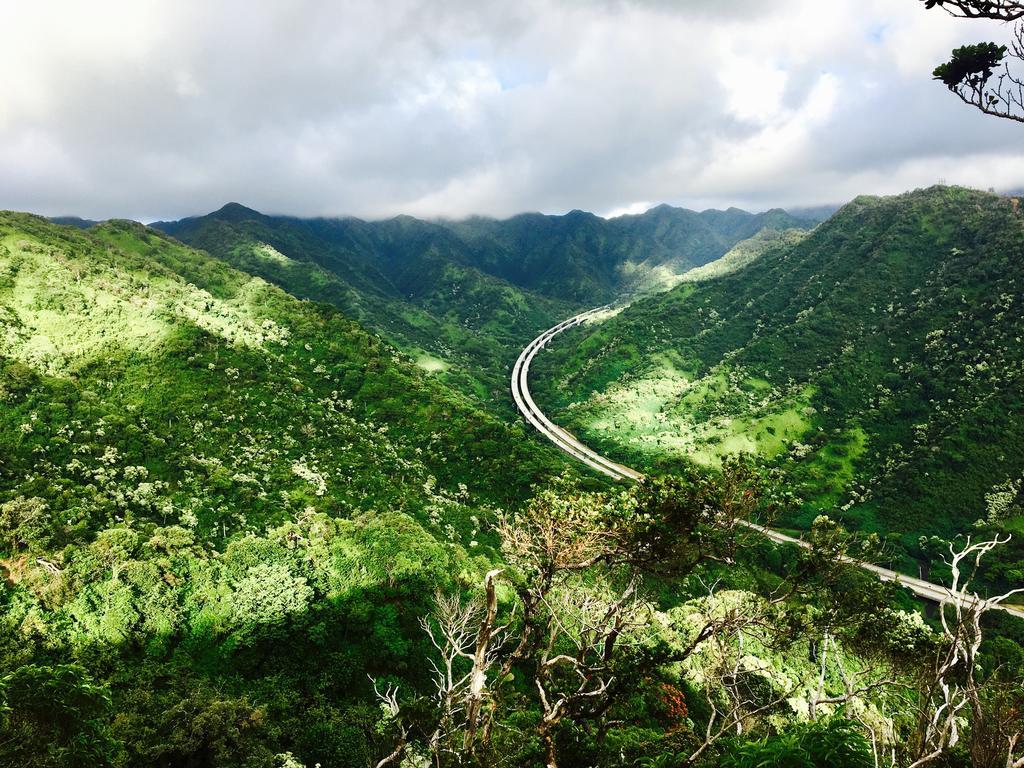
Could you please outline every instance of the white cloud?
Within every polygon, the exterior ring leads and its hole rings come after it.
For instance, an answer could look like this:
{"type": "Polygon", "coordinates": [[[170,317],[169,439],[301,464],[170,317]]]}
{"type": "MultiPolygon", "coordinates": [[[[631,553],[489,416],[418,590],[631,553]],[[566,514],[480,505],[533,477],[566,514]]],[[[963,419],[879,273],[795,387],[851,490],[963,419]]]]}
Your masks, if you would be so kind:
{"type": "Polygon", "coordinates": [[[777,116],[783,108],[782,102],[788,78],[787,72],[761,61],[737,59],[726,63],[720,75],[720,86],[726,94],[727,105],[730,113],[739,119],[765,124],[777,116]]]}
{"type": "Polygon", "coordinates": [[[421,215],[508,214],[523,210],[633,211],[647,201],[756,207],[838,201],[859,193],[898,191],[940,177],[984,186],[1024,186],[1020,128],[974,113],[930,80],[931,69],[962,41],[1003,37],[1007,28],[958,21],[910,2],[887,0],[733,0],[711,4],[700,0],[523,0],[355,0],[279,3],[111,0],[100,5],[63,0],[0,4],[0,25],[7,31],[0,61],[0,207],[92,216],[172,217],[210,210],[231,199],[273,212],[383,216],[405,211],[421,215]]]}
{"type": "Polygon", "coordinates": [[[614,218],[626,215],[634,215],[643,214],[657,204],[650,201],[638,201],[599,214],[605,218],[614,218]]]}

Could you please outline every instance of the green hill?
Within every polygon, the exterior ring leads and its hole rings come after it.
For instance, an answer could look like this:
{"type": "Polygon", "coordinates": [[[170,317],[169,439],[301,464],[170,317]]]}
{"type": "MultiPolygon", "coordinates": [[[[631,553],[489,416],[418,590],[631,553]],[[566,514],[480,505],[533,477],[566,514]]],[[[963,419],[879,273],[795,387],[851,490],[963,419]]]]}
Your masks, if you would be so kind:
{"type": "Polygon", "coordinates": [[[791,523],[805,527],[819,510],[827,510],[856,529],[905,532],[905,542],[912,550],[920,533],[949,535],[967,530],[986,513],[986,496],[1024,473],[1024,222],[1016,200],[955,188],[934,188],[891,198],[858,198],[797,244],[772,244],[746,267],[637,302],[606,323],[560,338],[538,362],[534,385],[554,416],[612,455],[647,467],[685,458],[713,466],[731,452],[754,453],[785,468],[806,501],[803,514],[791,523]]]}
{"type": "Polygon", "coordinates": [[[456,494],[459,482],[498,501],[520,499],[545,462],[517,426],[514,431],[426,375],[416,364],[327,306],[299,301],[271,285],[135,223],[111,222],[83,232],[24,215],[4,213],[0,223],[0,394],[5,404],[0,417],[0,483],[6,500],[19,497],[43,499],[48,509],[47,537],[71,542],[98,526],[131,518],[175,525],[185,519],[206,538],[277,523],[309,506],[334,513],[357,510],[368,498],[420,514],[431,501],[421,488],[434,476],[441,492],[456,494]]]}
{"type": "Polygon", "coordinates": [[[371,224],[354,219],[312,220],[268,216],[232,203],[212,214],[178,222],[160,222],[155,225],[180,240],[207,251],[239,269],[261,277],[299,297],[333,305],[365,327],[376,330],[420,363],[420,367],[507,416],[506,372],[518,349],[540,329],[549,326],[573,309],[566,301],[532,294],[464,263],[457,255],[461,245],[446,229],[407,217],[371,224]]]}
{"type": "Polygon", "coordinates": [[[332,304],[362,324],[381,333],[451,383],[489,403],[504,405],[508,363],[532,336],[580,307],[609,300],[627,291],[658,288],[691,267],[714,260],[739,242],[766,228],[803,227],[811,223],[777,210],[755,215],[736,209],[698,213],[662,205],[644,214],[607,220],[577,210],[564,216],[526,214],[506,220],[475,218],[459,222],[431,222],[404,216],[372,223],[355,219],[304,219],[266,215],[233,203],[209,215],[173,222],[155,222],[154,227],[280,286],[296,296],[332,304]]]}

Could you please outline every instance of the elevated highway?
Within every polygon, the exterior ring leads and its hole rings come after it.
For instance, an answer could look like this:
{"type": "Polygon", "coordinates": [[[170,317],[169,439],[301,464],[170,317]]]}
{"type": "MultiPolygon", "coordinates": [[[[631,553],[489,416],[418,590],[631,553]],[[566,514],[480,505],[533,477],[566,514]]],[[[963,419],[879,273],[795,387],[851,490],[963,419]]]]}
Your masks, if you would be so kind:
{"type": "MultiPolygon", "coordinates": [[[[513,368],[511,380],[511,392],[517,407],[525,419],[545,437],[561,450],[596,471],[619,481],[638,482],[645,478],[642,473],[606,458],[582,443],[573,435],[547,418],[532,398],[528,384],[530,366],[535,357],[554,337],[566,330],[580,325],[595,315],[610,307],[606,305],[579,314],[556,325],[540,334],[521,352],[513,368]]],[[[849,560],[860,567],[876,574],[881,581],[895,582],[909,590],[918,597],[934,602],[941,603],[957,596],[946,587],[866,562],[849,560]]],[[[778,544],[790,544],[806,548],[810,545],[803,540],[751,522],[742,523],[759,532],[778,544]]],[[[1001,604],[1000,609],[1024,620],[1024,609],[1001,604]]],[[[972,595],[959,595],[972,600],[972,595]]]]}

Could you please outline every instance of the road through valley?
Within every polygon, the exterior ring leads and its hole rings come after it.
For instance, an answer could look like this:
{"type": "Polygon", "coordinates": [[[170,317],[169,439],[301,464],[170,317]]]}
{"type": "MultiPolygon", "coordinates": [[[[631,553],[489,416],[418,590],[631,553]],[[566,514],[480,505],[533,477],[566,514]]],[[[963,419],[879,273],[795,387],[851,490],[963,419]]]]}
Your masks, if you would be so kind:
{"type": "MultiPolygon", "coordinates": [[[[607,459],[579,441],[570,433],[547,418],[534,401],[529,391],[528,380],[531,363],[539,352],[561,332],[580,325],[599,313],[608,309],[607,305],[581,313],[556,325],[539,335],[521,352],[513,368],[511,380],[511,392],[517,407],[526,420],[558,448],[596,471],[620,481],[638,482],[643,480],[643,474],[633,469],[607,459]]],[[[940,603],[955,596],[946,587],[869,563],[856,561],[857,565],[876,574],[882,581],[895,581],[921,598],[940,603]]],[[[751,522],[743,522],[749,527],[756,530],[777,543],[808,547],[808,543],[800,539],[751,522]]],[[[1024,609],[1003,605],[999,608],[1024,619],[1024,609]]]]}

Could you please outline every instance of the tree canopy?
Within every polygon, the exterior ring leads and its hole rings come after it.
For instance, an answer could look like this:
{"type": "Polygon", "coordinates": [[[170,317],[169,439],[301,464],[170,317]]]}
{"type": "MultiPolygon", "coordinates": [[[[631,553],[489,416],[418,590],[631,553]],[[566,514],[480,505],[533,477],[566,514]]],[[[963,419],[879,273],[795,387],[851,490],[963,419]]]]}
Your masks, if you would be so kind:
{"type": "Polygon", "coordinates": [[[1024,80],[1013,71],[1013,61],[1024,63],[1024,15],[1024,3],[1017,0],[924,0],[926,9],[940,8],[956,18],[973,19],[986,19],[1016,23],[1010,46],[989,42],[961,46],[953,51],[951,59],[935,68],[933,75],[961,100],[986,114],[1024,123],[1024,80]]]}

